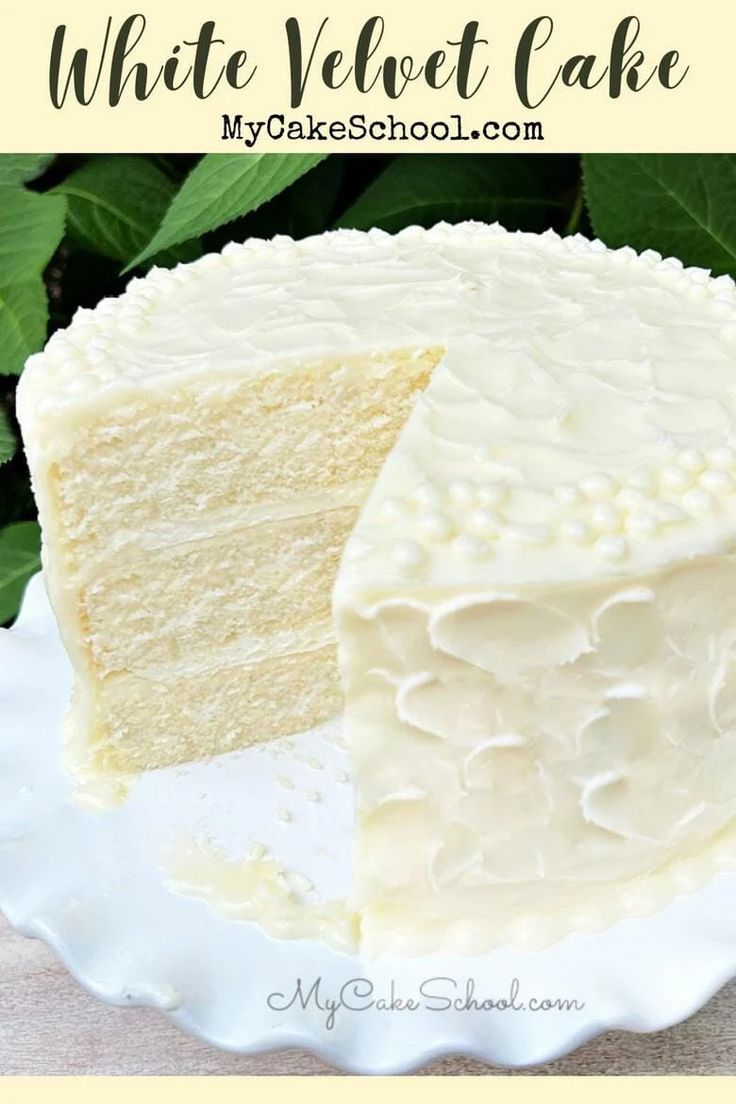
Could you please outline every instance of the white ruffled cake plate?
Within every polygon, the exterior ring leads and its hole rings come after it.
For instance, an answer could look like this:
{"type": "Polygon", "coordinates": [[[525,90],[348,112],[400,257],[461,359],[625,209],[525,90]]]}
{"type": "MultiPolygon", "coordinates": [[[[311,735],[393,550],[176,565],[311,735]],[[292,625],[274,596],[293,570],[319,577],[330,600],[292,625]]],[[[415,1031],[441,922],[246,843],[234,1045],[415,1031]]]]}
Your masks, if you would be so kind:
{"type": "Polygon", "coordinates": [[[373,1074],[404,1072],[442,1055],[463,1054],[506,1066],[530,1065],[558,1057],[605,1029],[658,1030],[688,1017],[736,972],[736,874],[719,873],[703,888],[679,898],[653,916],[623,921],[596,935],[571,935],[543,950],[499,949],[481,957],[365,961],[312,939],[274,939],[258,924],[217,912],[207,901],[173,891],[168,865],[183,841],[209,841],[234,859],[245,854],[250,841],[259,840],[289,869],[304,875],[303,890],[329,900],[344,894],[350,868],[351,796],[335,726],[299,737],[290,746],[254,749],[205,763],[151,773],[135,782],[125,803],[97,811],[79,802],[60,764],[62,722],[71,678],[39,575],[30,583],[20,618],[11,631],[0,630],[0,907],[19,930],[45,940],[77,979],[100,999],[118,1004],[155,1006],[181,1027],[220,1048],[245,1053],[303,1046],[345,1070],[373,1074]]]}

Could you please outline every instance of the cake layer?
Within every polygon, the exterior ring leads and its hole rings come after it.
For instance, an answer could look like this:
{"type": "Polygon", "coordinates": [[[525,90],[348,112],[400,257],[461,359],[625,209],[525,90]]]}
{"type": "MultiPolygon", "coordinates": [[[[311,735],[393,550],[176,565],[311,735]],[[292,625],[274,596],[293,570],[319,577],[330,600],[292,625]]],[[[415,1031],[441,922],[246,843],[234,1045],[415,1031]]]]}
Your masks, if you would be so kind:
{"type": "Polygon", "coordinates": [[[49,466],[53,490],[69,541],[81,542],[88,551],[101,544],[135,541],[150,526],[195,523],[259,504],[285,503],[318,489],[331,492],[350,482],[373,479],[419,391],[423,390],[440,351],[400,350],[387,354],[335,359],[313,364],[286,365],[254,380],[219,379],[215,365],[204,378],[184,388],[173,386],[155,394],[125,393],[110,395],[109,405],[72,416],[56,432],[52,416],[44,442],[45,461],[49,466]]]}
{"type": "Polygon", "coordinates": [[[95,574],[88,559],[84,570],[95,580],[80,587],[78,594],[79,616],[93,669],[98,676],[118,671],[145,673],[148,669],[215,661],[220,650],[267,653],[273,648],[280,651],[279,634],[297,638],[314,625],[329,624],[331,595],[327,581],[335,576],[343,546],[357,516],[357,505],[255,525],[220,536],[154,550],[139,549],[133,560],[106,564],[104,573],[95,574]],[[120,625],[128,626],[128,632],[117,631],[120,625]]]}
{"type": "Polygon", "coordinates": [[[117,675],[93,682],[77,682],[72,709],[69,764],[81,777],[116,776],[212,756],[312,727],[340,710],[340,695],[334,644],[311,651],[281,655],[252,664],[225,667],[190,676],[169,677],[164,681],[133,675],[117,675]]]}

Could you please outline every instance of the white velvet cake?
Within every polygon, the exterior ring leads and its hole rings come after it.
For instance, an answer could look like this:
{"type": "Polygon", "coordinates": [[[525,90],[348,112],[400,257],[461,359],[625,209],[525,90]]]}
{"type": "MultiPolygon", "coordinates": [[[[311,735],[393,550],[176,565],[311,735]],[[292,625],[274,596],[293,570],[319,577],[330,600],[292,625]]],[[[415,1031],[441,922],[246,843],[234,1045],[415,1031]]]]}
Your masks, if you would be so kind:
{"type": "Polygon", "coordinates": [[[732,282],[670,260],[572,237],[507,233],[497,226],[465,224],[388,234],[342,231],[303,241],[247,242],[173,271],[154,270],[119,298],[82,312],[29,363],[19,388],[19,412],[43,528],[47,585],[76,676],[72,718],[75,769],[87,778],[123,774],[210,755],[307,728],[341,708],[335,640],[339,647],[357,803],[356,901],[367,951],[478,950],[542,916],[609,905],[620,914],[628,887],[710,847],[736,813],[736,296],[732,282]]]}

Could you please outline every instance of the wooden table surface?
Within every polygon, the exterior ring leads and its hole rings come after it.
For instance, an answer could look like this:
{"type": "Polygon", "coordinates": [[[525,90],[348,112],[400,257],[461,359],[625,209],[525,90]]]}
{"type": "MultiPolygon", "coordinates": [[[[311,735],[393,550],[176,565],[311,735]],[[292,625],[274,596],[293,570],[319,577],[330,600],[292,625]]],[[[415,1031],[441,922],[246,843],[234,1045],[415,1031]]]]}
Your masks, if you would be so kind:
{"type": "MultiPolygon", "coordinates": [[[[0,1074],[192,1074],[322,1075],[337,1072],[320,1060],[302,1052],[292,1051],[251,1058],[224,1054],[180,1032],[161,1015],[151,1010],[110,1008],[87,994],[67,975],[45,944],[18,935],[0,916],[0,1074]]],[[[592,1041],[571,1056],[526,1073],[538,1074],[736,1074],[736,981],[720,992],[703,1010],[685,1023],[664,1032],[644,1036],[613,1032],[592,1041]]],[[[425,1068],[422,1073],[483,1075],[503,1072],[470,1060],[448,1059],[425,1068]]]]}

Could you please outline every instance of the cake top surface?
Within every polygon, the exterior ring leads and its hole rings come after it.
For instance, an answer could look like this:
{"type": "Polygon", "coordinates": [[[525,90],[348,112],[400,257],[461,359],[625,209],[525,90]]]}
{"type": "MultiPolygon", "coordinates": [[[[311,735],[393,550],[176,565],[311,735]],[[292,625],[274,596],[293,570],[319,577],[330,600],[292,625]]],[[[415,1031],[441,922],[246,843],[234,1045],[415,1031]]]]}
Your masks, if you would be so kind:
{"type": "Polygon", "coordinates": [[[587,368],[570,358],[565,338],[522,341],[504,348],[487,339],[467,337],[451,343],[386,462],[346,548],[337,595],[356,587],[369,601],[393,587],[397,593],[421,596],[427,584],[434,589],[572,581],[609,575],[646,573],[696,555],[732,550],[736,533],[736,477],[735,398],[729,361],[710,360],[698,371],[698,356],[678,357],[664,330],[659,340],[671,351],[670,377],[647,358],[626,357],[624,326],[606,352],[589,353],[587,368]]]}
{"type": "Polygon", "coordinates": [[[69,328],[55,332],[43,352],[30,357],[22,379],[24,405],[50,409],[62,402],[82,403],[93,393],[131,384],[154,387],[177,376],[265,370],[279,360],[442,343],[468,333],[506,345],[526,339],[565,345],[560,355],[584,368],[592,358],[651,360],[656,375],[658,358],[700,356],[702,361],[736,350],[736,294],[730,278],[710,279],[708,272],[650,252],[638,255],[628,247],[614,251],[580,236],[507,232],[501,226],[469,222],[457,225],[439,224],[428,231],[414,226],[394,235],[379,231],[338,230],[296,242],[286,237],[229,244],[223,251],[171,269],[153,268],[146,277],[133,279],[123,295],[77,311],[69,328]],[[605,330],[606,349],[598,346],[604,327],[615,321],[616,332],[605,330]]]}
{"type": "Polygon", "coordinates": [[[230,245],[220,254],[132,281],[124,295],[82,312],[28,363],[19,391],[19,411],[28,445],[42,449],[44,425],[75,411],[172,385],[269,372],[295,362],[406,348],[443,347],[446,353],[371,496],[343,569],[343,584],[375,577],[402,586],[472,577],[500,582],[632,572],[680,557],[729,548],[736,533],[736,294],[732,280],[649,253],[610,249],[581,237],[507,232],[498,226],[464,223],[398,233],[338,231],[299,242],[284,238],[230,245]]]}

